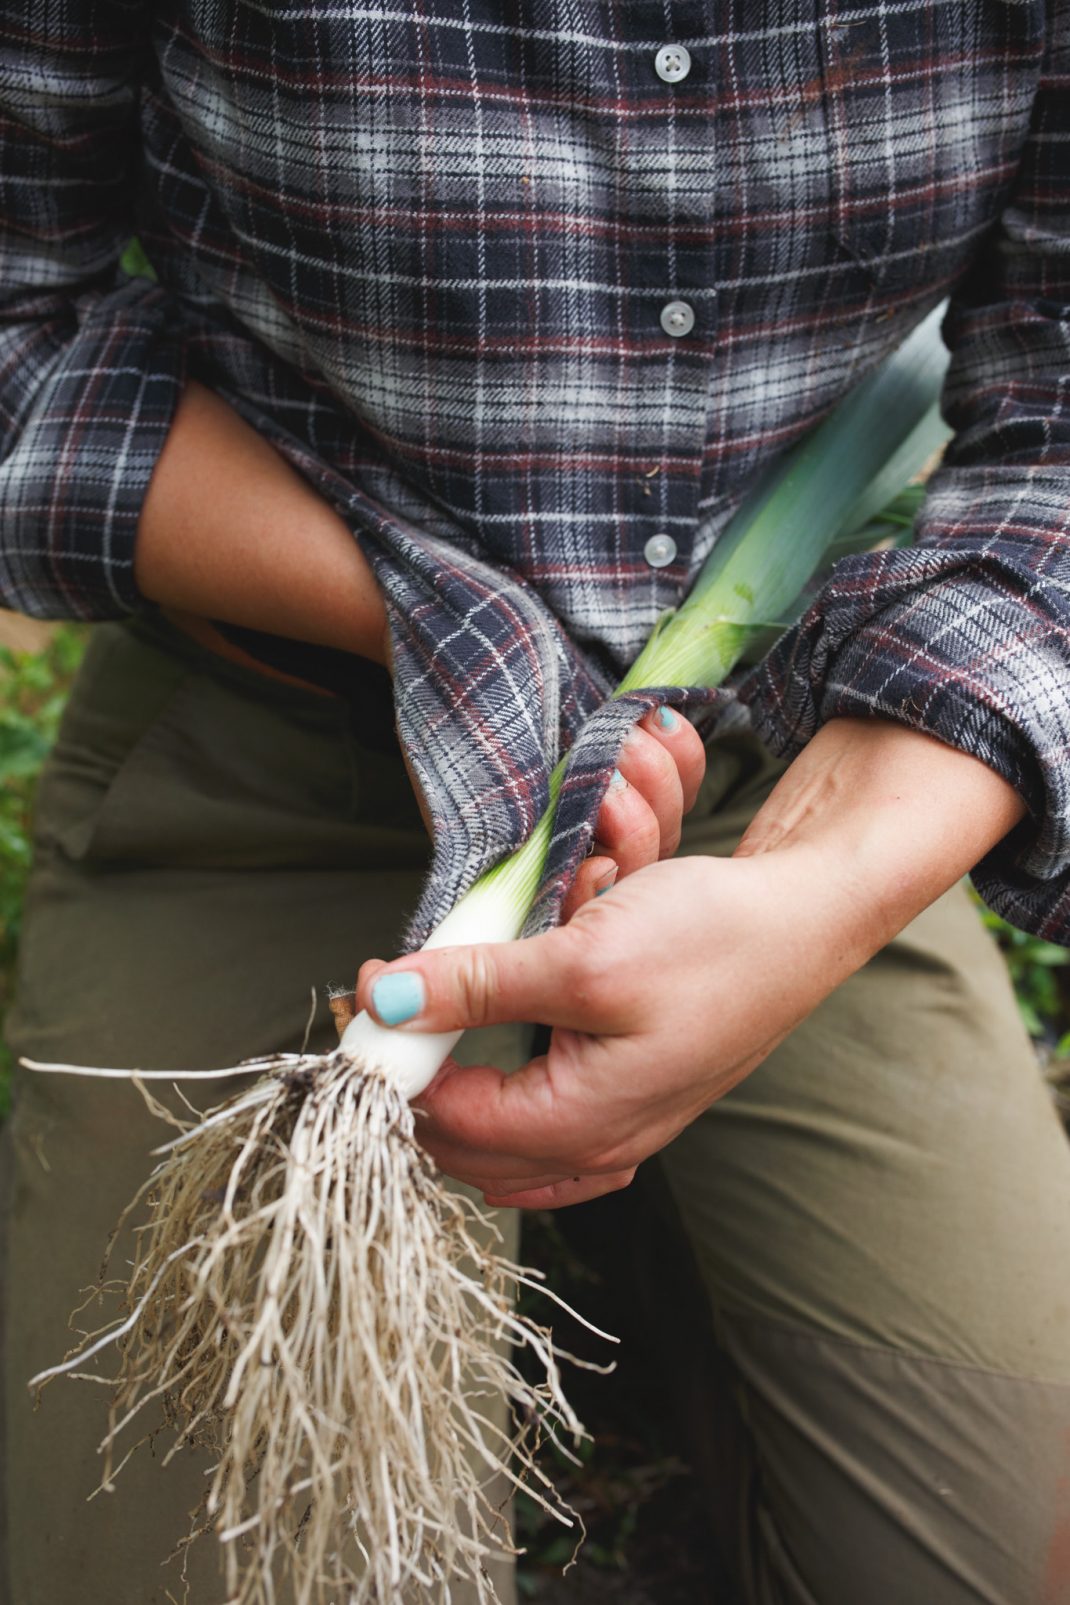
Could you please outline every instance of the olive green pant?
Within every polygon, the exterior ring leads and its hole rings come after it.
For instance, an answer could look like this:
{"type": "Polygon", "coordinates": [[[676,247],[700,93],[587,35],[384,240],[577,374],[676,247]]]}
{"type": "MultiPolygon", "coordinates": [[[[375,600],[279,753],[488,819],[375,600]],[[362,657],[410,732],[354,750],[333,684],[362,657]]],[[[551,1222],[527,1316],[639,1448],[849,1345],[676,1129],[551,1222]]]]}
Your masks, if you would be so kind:
{"type": "MultiPolygon", "coordinates": [[[[821,1007],[774,1055],[641,1172],[651,1254],[677,1241],[701,1278],[712,1355],[705,1436],[713,1486],[709,1515],[732,1577],[733,1605],[1070,1605],[1070,1155],[1021,1030],[1002,965],[961,890],[936,904],[821,1007]]],[[[350,981],[364,956],[391,952],[426,865],[427,844],[398,754],[365,745],[345,706],[219,662],[160,624],[98,630],[39,797],[37,863],[27,909],[13,1047],[32,1058],[157,1067],[209,1067],[302,1041],[312,988],[350,981]]],[[[7,1605],[139,1605],[184,1598],[179,1563],[159,1564],[184,1533],[204,1477],[191,1455],[162,1470],[145,1448],[95,1500],[106,1391],[61,1380],[32,1414],[25,1379],[63,1353],[66,1315],[161,1133],[129,1085],[20,1074],[6,1141],[3,1567],[7,1605]]],[[[713,747],[708,782],[688,827],[686,852],[728,852],[777,772],[746,739],[713,747]]],[[[190,1552],[191,1605],[222,1600],[210,1543],[190,1552]]],[[[515,1063],[525,1039],[518,1031],[470,1044],[470,1052],[515,1063]]],[[[312,1039],[329,1042],[332,1028],[320,1002],[312,1039]]]]}

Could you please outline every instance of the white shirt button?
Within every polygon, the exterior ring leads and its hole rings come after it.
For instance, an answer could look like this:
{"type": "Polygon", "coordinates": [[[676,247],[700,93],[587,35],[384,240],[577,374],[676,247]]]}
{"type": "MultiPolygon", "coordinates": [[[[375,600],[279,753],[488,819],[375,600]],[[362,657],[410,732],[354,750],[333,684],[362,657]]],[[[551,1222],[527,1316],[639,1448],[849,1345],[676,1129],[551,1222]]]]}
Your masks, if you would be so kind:
{"type": "Polygon", "coordinates": [[[689,51],[683,45],[665,45],[656,53],[654,65],[659,78],[668,83],[680,82],[687,77],[691,69],[692,61],[689,51]]]}
{"type": "Polygon", "coordinates": [[[672,563],[677,553],[677,544],[672,537],[663,533],[655,535],[648,539],[644,547],[644,556],[647,563],[653,568],[662,568],[672,563]]]}
{"type": "Polygon", "coordinates": [[[693,309],[686,301],[675,300],[666,304],[660,311],[660,322],[665,334],[677,338],[687,335],[693,330],[695,323],[695,314],[693,309]]]}

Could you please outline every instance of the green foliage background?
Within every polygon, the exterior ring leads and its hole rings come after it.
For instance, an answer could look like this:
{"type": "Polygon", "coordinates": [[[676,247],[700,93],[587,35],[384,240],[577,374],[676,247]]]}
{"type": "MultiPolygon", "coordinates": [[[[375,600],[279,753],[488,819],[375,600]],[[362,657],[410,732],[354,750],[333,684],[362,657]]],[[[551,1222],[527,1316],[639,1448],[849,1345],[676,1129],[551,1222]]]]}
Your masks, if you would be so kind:
{"type": "MultiPolygon", "coordinates": [[[[11,1001],[25,887],[31,860],[30,830],[33,800],[40,769],[56,736],[67,693],[84,650],[86,630],[67,625],[55,631],[42,652],[21,652],[0,646],[0,1031],[11,1001]]],[[[0,1041],[0,1112],[8,1108],[10,1059],[9,1050],[0,1041]]]]}

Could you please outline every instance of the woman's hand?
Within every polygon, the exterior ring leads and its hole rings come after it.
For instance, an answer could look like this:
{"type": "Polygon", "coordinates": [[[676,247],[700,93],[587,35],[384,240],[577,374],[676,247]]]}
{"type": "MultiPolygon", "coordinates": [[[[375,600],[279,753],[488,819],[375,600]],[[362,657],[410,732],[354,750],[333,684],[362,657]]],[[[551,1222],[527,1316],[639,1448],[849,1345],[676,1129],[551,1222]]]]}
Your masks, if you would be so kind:
{"type": "Polygon", "coordinates": [[[701,740],[688,721],[666,707],[649,714],[633,728],[620,753],[617,772],[603,800],[597,822],[594,852],[581,866],[561,912],[566,923],[580,907],[634,871],[672,856],[680,842],[682,818],[693,807],[705,770],[706,753],[701,740]]]}
{"type": "MultiPolygon", "coordinates": [[[[830,878],[807,853],[728,860],[689,858],[647,867],[580,909],[568,925],[531,941],[429,952],[403,964],[422,974],[425,1001],[418,1023],[432,1029],[532,1018],[554,1025],[549,1052],[508,1077],[492,1067],[446,1067],[420,1101],[419,1137],[443,1170],[481,1190],[489,1202],[546,1208],[576,1202],[628,1185],[637,1166],[740,1080],[861,960],[857,949],[839,941],[840,914],[831,896],[815,918],[813,886],[830,878]]],[[[357,1004],[368,1006],[380,967],[363,970],[357,1004]]]]}
{"type": "Polygon", "coordinates": [[[535,1020],[554,1026],[550,1050],[508,1077],[492,1067],[446,1066],[421,1100],[420,1138],[445,1171],[480,1188],[490,1202],[545,1207],[581,1201],[628,1184],[635,1167],[747,1074],[832,990],[990,849],[1022,816],[1024,805],[1011,787],[982,763],[907,728],[875,721],[837,720],[822,728],[761,809],[733,859],[691,858],[647,865],[601,898],[583,903],[566,926],[528,941],[422,952],[387,966],[373,960],[361,970],[356,1003],[374,1013],[375,988],[387,971],[416,972],[423,1006],[400,1030],[440,1030],[511,1021],[535,1020]]]}

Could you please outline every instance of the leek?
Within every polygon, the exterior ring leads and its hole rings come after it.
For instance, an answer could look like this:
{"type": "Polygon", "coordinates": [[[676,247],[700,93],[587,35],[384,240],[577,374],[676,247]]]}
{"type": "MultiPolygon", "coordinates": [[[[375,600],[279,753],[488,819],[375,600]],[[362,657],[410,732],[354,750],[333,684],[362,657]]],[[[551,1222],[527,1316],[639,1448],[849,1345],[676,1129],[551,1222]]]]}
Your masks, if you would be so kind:
{"type": "MultiPolygon", "coordinates": [[[[613,695],[655,688],[714,687],[722,683],[756,634],[767,634],[768,623],[793,606],[832,548],[838,555],[900,532],[899,497],[949,437],[937,403],[948,358],[938,332],[942,309],[935,310],[884,365],[869,375],[747,498],[722,533],[682,607],[662,619],[613,695]]],[[[549,805],[525,846],[476,882],[428,938],[425,948],[515,940],[521,933],[542,879],[552,831],[554,807],[568,761],[564,758],[550,777],[549,805]]],[[[342,1048],[387,1067],[408,1099],[425,1090],[462,1033],[396,1033],[361,1013],[346,1028],[342,1048]]]]}

